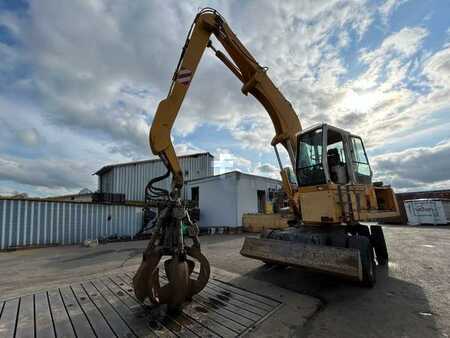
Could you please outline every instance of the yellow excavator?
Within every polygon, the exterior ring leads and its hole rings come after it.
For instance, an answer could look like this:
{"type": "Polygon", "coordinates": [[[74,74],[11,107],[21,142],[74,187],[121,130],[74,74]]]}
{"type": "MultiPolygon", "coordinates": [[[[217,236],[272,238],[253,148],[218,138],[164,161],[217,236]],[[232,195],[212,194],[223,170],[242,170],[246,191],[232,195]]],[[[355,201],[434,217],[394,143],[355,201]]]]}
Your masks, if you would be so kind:
{"type": "Polygon", "coordinates": [[[206,257],[201,253],[197,226],[190,218],[181,199],[183,184],[183,172],[171,141],[171,130],[204,51],[208,47],[243,84],[241,90],[244,95],[251,94],[263,105],[272,120],[276,133],[271,143],[274,148],[281,174],[283,188],[287,194],[290,207],[296,218],[295,224],[285,230],[265,231],[259,238],[247,237],[241,250],[242,255],[269,263],[302,267],[349,277],[371,286],[375,283],[375,265],[387,263],[388,255],[382,228],[378,225],[367,226],[360,222],[375,221],[398,216],[398,206],[392,189],[379,183],[372,183],[372,173],[362,139],[346,131],[327,124],[322,124],[303,130],[297,113],[267,75],[267,68],[260,65],[232,31],[222,16],[214,9],[204,8],[197,15],[190,29],[172,80],[168,96],[159,103],[150,132],[149,140],[152,152],[160,157],[168,170],[165,175],[152,179],[146,187],[146,199],[158,198],[162,205],[153,234],[143,256],[143,260],[133,280],[136,296],[143,301],[148,297],[153,304],[169,304],[169,310],[179,310],[183,303],[204,288],[209,279],[210,267],[206,257]],[[277,147],[281,144],[286,149],[297,180],[294,184],[289,181],[288,171],[283,168],[277,147]],[[159,281],[159,262],[163,256],[169,256],[164,265],[167,282],[162,288],[159,281]],[[158,186],[158,182],[172,175],[172,187],[170,192],[158,186]],[[222,44],[229,56],[214,48],[210,39],[212,34],[222,44]],[[200,261],[200,272],[193,274],[195,263],[190,257],[200,261]]]}

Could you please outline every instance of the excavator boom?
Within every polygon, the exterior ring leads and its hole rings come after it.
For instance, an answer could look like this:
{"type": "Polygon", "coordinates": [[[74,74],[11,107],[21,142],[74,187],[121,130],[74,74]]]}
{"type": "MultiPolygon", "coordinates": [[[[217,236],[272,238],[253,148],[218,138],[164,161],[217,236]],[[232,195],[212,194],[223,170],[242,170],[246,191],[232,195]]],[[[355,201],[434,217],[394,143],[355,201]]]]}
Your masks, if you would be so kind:
{"type": "Polygon", "coordinates": [[[274,125],[276,133],[272,141],[273,147],[281,143],[287,150],[292,164],[295,163],[297,148],[296,136],[302,129],[299,119],[291,104],[281,93],[267,75],[267,68],[260,66],[256,60],[235,35],[221,15],[215,10],[207,8],[198,13],[189,32],[179,61],[173,77],[172,82],[167,98],[161,101],[157,109],[150,132],[150,144],[153,154],[159,155],[173,175],[173,190],[181,189],[183,182],[182,171],[175,152],[170,136],[172,127],[177,116],[201,58],[206,48],[210,47],[214,50],[215,54],[233,73],[243,84],[241,91],[246,95],[251,94],[265,107],[274,125]],[[223,45],[231,60],[223,53],[213,48],[210,39],[211,35],[215,36],[219,42],[223,45]]]}

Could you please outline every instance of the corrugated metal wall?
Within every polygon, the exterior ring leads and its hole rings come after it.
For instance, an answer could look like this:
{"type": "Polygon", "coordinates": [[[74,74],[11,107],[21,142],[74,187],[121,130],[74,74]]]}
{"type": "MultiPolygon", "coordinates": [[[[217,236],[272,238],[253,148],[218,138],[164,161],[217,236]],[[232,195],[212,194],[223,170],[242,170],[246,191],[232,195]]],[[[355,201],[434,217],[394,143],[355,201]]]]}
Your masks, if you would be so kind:
{"type": "MultiPolygon", "coordinates": [[[[101,192],[108,193],[123,193],[128,201],[144,201],[144,189],[148,182],[153,178],[165,174],[167,170],[161,160],[154,160],[152,161],[140,162],[114,166],[108,171],[100,175],[99,179],[100,181],[101,192]]],[[[184,180],[190,180],[214,175],[213,158],[210,154],[205,153],[191,156],[179,157],[180,164],[183,169],[184,180]]],[[[170,177],[158,183],[156,186],[170,190],[171,179],[170,177]]]]}
{"type": "Polygon", "coordinates": [[[123,236],[133,236],[142,228],[142,208],[131,206],[49,201],[29,200],[0,199],[0,251],[11,247],[56,244],[73,244],[80,243],[86,239],[95,239],[114,235],[123,236]]]}

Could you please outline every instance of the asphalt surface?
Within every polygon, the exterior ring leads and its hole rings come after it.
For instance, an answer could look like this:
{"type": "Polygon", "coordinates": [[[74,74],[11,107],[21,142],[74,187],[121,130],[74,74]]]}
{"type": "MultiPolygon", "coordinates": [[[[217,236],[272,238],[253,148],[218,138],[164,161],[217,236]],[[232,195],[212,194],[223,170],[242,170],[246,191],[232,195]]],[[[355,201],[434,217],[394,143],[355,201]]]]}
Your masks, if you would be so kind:
{"type": "MultiPolygon", "coordinates": [[[[292,268],[276,268],[268,267],[258,261],[240,256],[239,251],[243,241],[244,235],[201,236],[203,250],[213,266],[251,278],[265,281],[290,290],[320,299],[321,305],[306,324],[294,334],[300,337],[448,337],[450,333],[450,227],[433,227],[385,226],[385,233],[391,260],[387,268],[377,267],[377,285],[371,289],[328,275],[292,268]]],[[[0,299],[79,280],[99,274],[139,264],[146,241],[113,243],[93,248],[59,247],[0,253],[0,299]]]]}

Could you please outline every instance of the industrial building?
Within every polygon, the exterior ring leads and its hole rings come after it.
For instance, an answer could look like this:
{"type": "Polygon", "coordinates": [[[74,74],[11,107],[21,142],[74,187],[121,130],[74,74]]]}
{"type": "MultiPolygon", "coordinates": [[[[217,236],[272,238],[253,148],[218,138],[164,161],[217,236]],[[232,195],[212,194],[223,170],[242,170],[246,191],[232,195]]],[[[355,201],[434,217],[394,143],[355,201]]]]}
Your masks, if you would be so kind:
{"type": "Polygon", "coordinates": [[[187,198],[198,201],[200,212],[200,216],[199,227],[238,227],[242,226],[242,215],[245,213],[253,213],[264,212],[267,204],[271,202],[274,196],[275,192],[281,189],[281,181],[275,179],[243,173],[235,171],[224,174],[196,179],[186,182],[185,191],[187,198]]]}
{"type": "MultiPolygon", "coordinates": [[[[0,250],[10,249],[16,247],[62,244],[77,244],[85,240],[121,236],[133,237],[143,226],[143,207],[145,185],[153,178],[165,174],[167,170],[160,159],[151,160],[104,166],[95,173],[98,177],[98,191],[93,193],[84,190],[77,195],[66,195],[43,199],[21,198],[0,198],[0,250]]],[[[183,194],[184,198],[197,201],[200,211],[200,219],[199,223],[201,227],[242,227],[242,214],[264,212],[277,190],[281,189],[281,181],[270,178],[241,173],[236,171],[214,176],[214,157],[208,152],[179,157],[186,182],[183,194]]],[[[171,177],[160,182],[159,186],[170,190],[171,177]]]]}
{"type": "MultiPolygon", "coordinates": [[[[150,160],[109,165],[103,167],[94,174],[98,176],[98,193],[125,194],[126,201],[144,201],[144,189],[148,182],[153,178],[163,175],[168,171],[160,159],[150,160]]],[[[180,165],[183,169],[184,180],[188,181],[194,179],[210,176],[214,175],[214,169],[213,164],[214,158],[211,154],[206,152],[183,156],[179,156],[180,165]]],[[[155,185],[158,187],[170,190],[171,178],[169,177],[155,185]]]]}
{"type": "MultiPolygon", "coordinates": [[[[236,227],[242,225],[242,213],[250,213],[263,212],[266,202],[270,202],[274,191],[281,189],[281,182],[274,179],[232,171],[228,173],[214,176],[214,157],[209,153],[198,153],[179,157],[180,164],[183,169],[185,184],[183,195],[184,199],[196,200],[200,209],[200,226],[204,227],[225,226],[236,227]]],[[[125,194],[126,201],[142,202],[144,198],[144,189],[146,185],[152,178],[163,175],[167,171],[161,160],[157,159],[125,163],[104,166],[94,174],[98,176],[98,192],[106,194],[125,194]]],[[[158,186],[170,190],[171,177],[159,182],[158,186]]]]}

